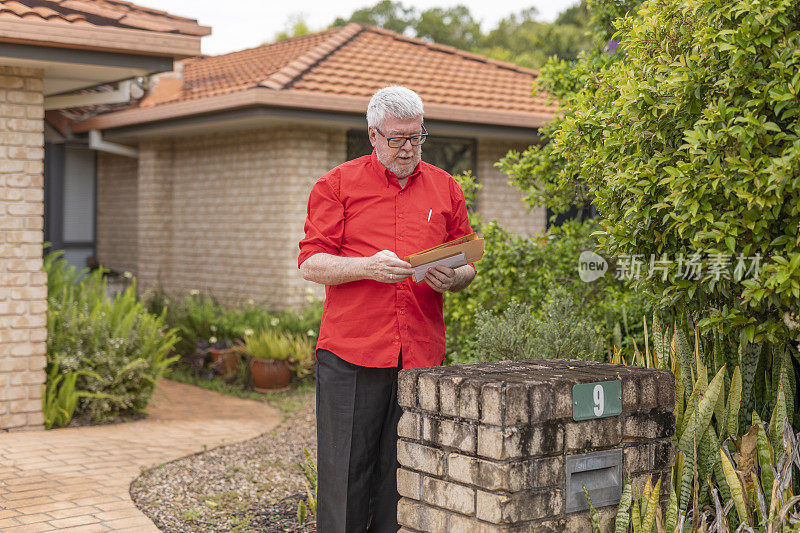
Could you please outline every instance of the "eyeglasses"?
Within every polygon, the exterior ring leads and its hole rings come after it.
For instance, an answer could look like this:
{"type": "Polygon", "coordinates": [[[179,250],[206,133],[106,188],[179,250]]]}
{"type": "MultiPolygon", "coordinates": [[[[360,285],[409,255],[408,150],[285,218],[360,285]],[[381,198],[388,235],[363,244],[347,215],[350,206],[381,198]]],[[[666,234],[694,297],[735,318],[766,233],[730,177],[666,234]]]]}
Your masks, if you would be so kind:
{"type": "Polygon", "coordinates": [[[391,148],[399,148],[405,145],[407,139],[414,146],[422,145],[426,140],[428,133],[422,124],[422,129],[423,133],[411,136],[398,136],[388,137],[376,127],[373,128],[381,135],[385,137],[388,145],[391,148]]]}

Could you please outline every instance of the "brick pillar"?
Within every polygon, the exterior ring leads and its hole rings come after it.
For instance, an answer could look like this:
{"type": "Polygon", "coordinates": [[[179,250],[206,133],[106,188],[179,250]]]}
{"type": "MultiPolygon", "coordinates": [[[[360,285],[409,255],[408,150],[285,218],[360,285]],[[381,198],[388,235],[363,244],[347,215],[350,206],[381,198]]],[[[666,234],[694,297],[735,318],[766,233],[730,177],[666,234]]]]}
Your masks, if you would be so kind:
{"type": "Polygon", "coordinates": [[[43,214],[43,71],[36,69],[0,67],[0,431],[43,428],[41,387],[45,380],[47,286],[46,275],[42,270],[43,214]]]}
{"type": "MultiPolygon", "coordinates": [[[[137,229],[137,248],[136,273],[138,286],[140,291],[156,287],[159,283],[168,288],[172,276],[170,262],[172,238],[173,201],[173,168],[174,154],[172,140],[148,140],[140,144],[140,154],[138,170],[136,215],[138,220],[137,229]]],[[[195,235],[198,246],[202,246],[204,240],[202,235],[195,235]]]]}
{"type": "MultiPolygon", "coordinates": [[[[669,371],[622,367],[615,365],[580,361],[542,360],[461,365],[401,371],[399,382],[399,403],[405,410],[398,427],[398,490],[402,498],[397,512],[402,532],[506,533],[528,531],[563,533],[592,531],[588,510],[568,510],[567,485],[568,465],[583,453],[598,452],[616,456],[623,472],[629,472],[638,492],[651,474],[662,474],[662,504],[667,502],[674,454],[671,436],[674,431],[674,378],[669,371]],[[619,415],[577,421],[573,419],[573,386],[577,384],[619,380],[622,398],[619,415]]],[[[597,508],[605,531],[616,513],[617,502],[597,508]]],[[[599,502],[608,489],[591,492],[593,499],[599,502]]]]}

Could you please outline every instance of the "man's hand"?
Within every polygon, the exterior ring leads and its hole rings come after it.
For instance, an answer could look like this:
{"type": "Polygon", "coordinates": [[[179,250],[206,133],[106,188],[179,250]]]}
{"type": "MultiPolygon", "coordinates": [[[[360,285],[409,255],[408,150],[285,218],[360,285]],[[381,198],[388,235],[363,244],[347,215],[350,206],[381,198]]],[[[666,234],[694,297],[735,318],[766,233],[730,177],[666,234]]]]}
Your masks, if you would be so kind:
{"type": "Polygon", "coordinates": [[[433,290],[439,293],[443,293],[449,290],[453,292],[460,291],[470,284],[475,275],[475,271],[471,266],[465,265],[454,269],[440,265],[435,268],[429,269],[424,280],[433,290]]]}
{"type": "Polygon", "coordinates": [[[389,250],[382,250],[368,258],[367,269],[368,278],[385,283],[395,283],[403,280],[412,275],[414,271],[411,265],[405,261],[401,260],[395,253],[389,250]]]}
{"type": "Polygon", "coordinates": [[[453,285],[456,277],[455,270],[449,267],[440,265],[434,268],[429,268],[424,280],[435,292],[443,293],[450,289],[453,285]]]}

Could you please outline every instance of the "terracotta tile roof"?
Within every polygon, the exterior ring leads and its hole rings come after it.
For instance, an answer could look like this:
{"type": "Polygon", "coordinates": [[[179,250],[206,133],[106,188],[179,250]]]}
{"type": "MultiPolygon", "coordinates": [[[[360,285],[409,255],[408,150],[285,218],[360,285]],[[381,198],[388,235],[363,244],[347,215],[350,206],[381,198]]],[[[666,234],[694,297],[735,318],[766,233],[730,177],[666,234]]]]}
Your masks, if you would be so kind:
{"type": "Polygon", "coordinates": [[[70,119],[72,132],[111,129],[237,109],[264,107],[356,114],[363,114],[369,98],[376,90],[391,84],[402,84],[418,92],[425,102],[426,118],[448,122],[506,126],[536,129],[551,121],[557,111],[557,104],[541,93],[531,96],[539,72],[449,47],[407,37],[390,31],[351,23],[346,26],[214,57],[199,56],[179,61],[175,72],[161,75],[147,96],[123,108],[94,107],[59,111],[70,119]]]}
{"type": "Polygon", "coordinates": [[[183,86],[173,87],[169,81],[165,86],[160,82],[156,89],[139,103],[140,107],[150,107],[170,102],[189,100],[239,91],[258,86],[260,82],[307,52],[328,40],[336,30],[328,31],[309,35],[218,56],[200,57],[190,58],[182,61],[183,75],[183,86]]]}
{"type": "Polygon", "coordinates": [[[538,72],[449,47],[411,38],[386,30],[354,24],[342,27],[241,51],[213,57],[193,58],[183,61],[183,87],[163,87],[139,102],[139,108],[153,107],[261,87],[281,92],[297,92],[367,98],[380,88],[390,84],[406,85],[418,92],[426,103],[480,109],[553,115],[556,106],[544,96],[532,97],[531,92],[538,72]]]}
{"type": "Polygon", "coordinates": [[[532,98],[531,92],[537,73],[517,66],[489,60],[484,57],[406,37],[385,30],[372,29],[359,33],[345,46],[332,53],[325,61],[314,65],[292,82],[292,89],[369,97],[378,89],[388,83],[404,85],[415,88],[428,103],[450,104],[469,107],[538,112],[546,112],[551,110],[546,101],[532,98]]]}
{"type": "Polygon", "coordinates": [[[0,0],[0,20],[20,20],[89,26],[113,27],[197,36],[209,35],[211,31],[209,27],[199,25],[196,20],[177,16],[158,10],[144,7],[121,0],[0,0]]]}

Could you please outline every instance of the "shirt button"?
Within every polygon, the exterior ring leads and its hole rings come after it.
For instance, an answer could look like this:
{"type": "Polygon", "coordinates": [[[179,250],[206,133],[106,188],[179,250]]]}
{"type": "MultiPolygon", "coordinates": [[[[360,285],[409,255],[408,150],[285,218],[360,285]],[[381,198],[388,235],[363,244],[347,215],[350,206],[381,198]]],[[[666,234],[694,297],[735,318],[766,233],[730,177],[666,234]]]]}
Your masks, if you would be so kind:
{"type": "Polygon", "coordinates": [[[401,217],[402,219],[403,215],[401,212],[398,216],[399,216],[400,219],[401,217]]]}
{"type": "Polygon", "coordinates": [[[399,336],[395,336],[395,340],[399,340],[399,336]]]}
{"type": "Polygon", "coordinates": [[[402,242],[403,238],[401,235],[399,238],[398,236],[398,240],[401,240],[402,242]]]}

